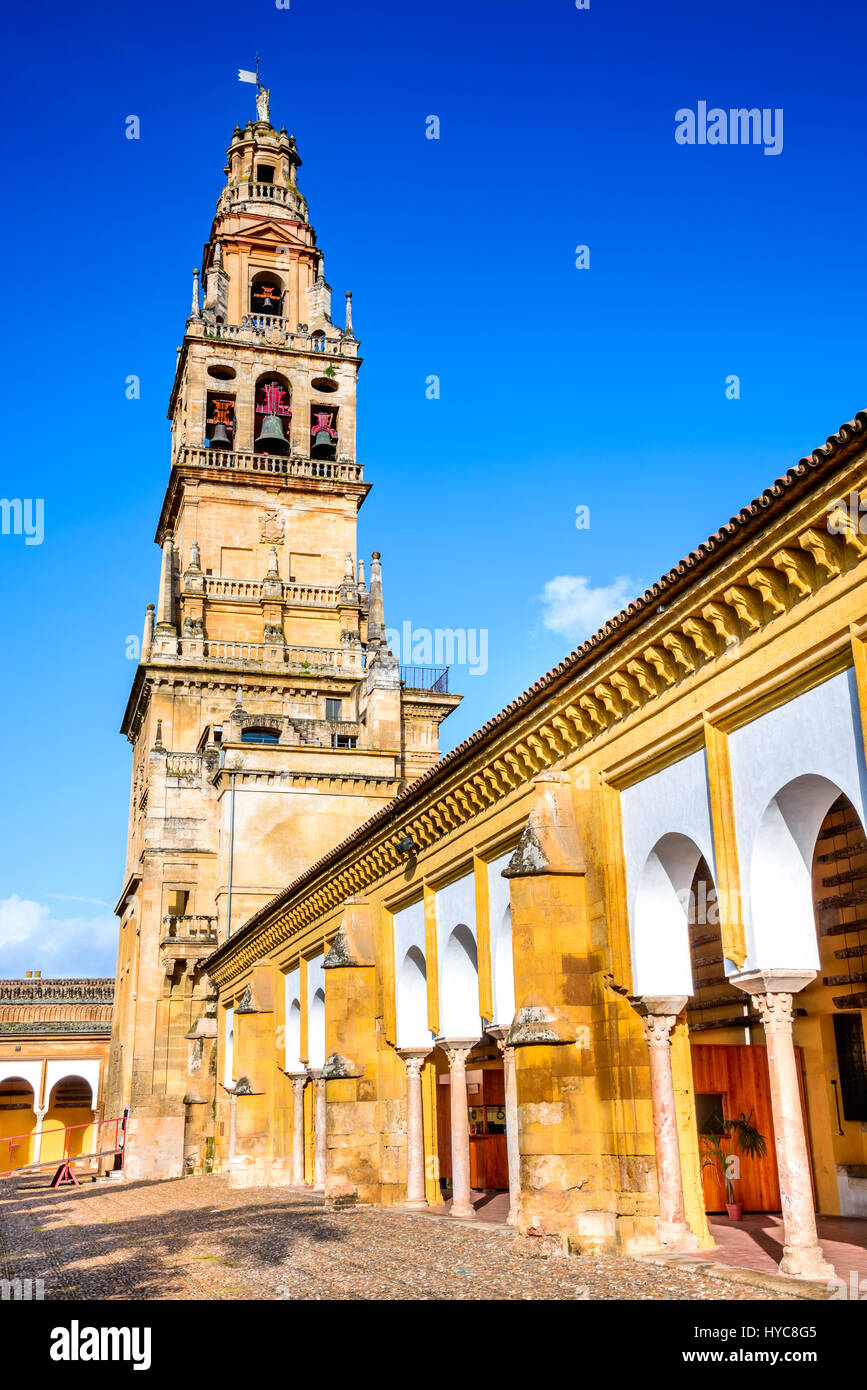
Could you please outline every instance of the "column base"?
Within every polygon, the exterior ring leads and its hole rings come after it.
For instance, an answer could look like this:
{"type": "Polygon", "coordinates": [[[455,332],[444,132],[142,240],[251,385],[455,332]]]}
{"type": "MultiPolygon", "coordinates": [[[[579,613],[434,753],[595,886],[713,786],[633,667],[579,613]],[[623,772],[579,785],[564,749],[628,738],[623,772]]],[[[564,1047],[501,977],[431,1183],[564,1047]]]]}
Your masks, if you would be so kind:
{"type": "Polygon", "coordinates": [[[779,1273],[792,1277],[822,1283],[826,1283],[837,1278],[834,1268],[826,1259],[820,1246],[816,1245],[806,1247],[794,1247],[784,1246],[783,1257],[779,1265],[779,1273]]]}
{"type": "Polygon", "coordinates": [[[457,1206],[453,1203],[448,1215],[452,1217],[456,1217],[466,1219],[475,1219],[477,1214],[473,1206],[469,1204],[457,1206]]]}
{"type": "Polygon", "coordinates": [[[656,1230],[659,1242],[666,1252],[684,1252],[695,1251],[699,1249],[699,1239],[686,1222],[666,1222],[658,1220],[656,1230]]]}
{"type": "Polygon", "coordinates": [[[416,1198],[406,1200],[403,1205],[408,1210],[416,1211],[419,1210],[428,1210],[430,1205],[426,1198],[416,1198]]]}

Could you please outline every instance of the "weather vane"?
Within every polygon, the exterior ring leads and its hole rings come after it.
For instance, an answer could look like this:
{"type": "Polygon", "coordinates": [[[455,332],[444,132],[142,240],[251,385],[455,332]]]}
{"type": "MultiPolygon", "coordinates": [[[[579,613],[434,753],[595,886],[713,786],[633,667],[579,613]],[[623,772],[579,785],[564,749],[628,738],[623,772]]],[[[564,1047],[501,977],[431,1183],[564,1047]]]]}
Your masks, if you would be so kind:
{"type": "Polygon", "coordinates": [[[256,98],[257,120],[270,123],[269,103],[270,90],[262,86],[259,68],[260,61],[258,53],[256,59],[256,71],[238,69],[238,81],[255,84],[257,90],[256,98]]]}

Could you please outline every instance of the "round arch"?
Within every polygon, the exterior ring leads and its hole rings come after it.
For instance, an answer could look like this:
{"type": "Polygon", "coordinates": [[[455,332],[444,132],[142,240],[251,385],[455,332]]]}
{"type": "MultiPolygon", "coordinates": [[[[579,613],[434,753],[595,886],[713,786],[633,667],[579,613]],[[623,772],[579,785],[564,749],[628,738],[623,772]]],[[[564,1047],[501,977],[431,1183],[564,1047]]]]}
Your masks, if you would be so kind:
{"type": "Polygon", "coordinates": [[[515,1009],[515,997],[511,907],[508,903],[492,924],[491,939],[494,1017],[491,1022],[501,1026],[510,1026],[513,1020],[515,1009]]]}
{"type": "Polygon", "coordinates": [[[758,823],[749,866],[749,912],[750,948],[749,969],[774,968],[819,969],[819,958],[814,909],[812,878],[813,858],[819,831],[832,805],[844,793],[842,788],[824,775],[809,773],[798,776],[782,786],[768,802],[758,823]]]}
{"type": "Polygon", "coordinates": [[[397,1048],[421,1047],[430,1044],[430,1032],[427,1019],[427,978],[425,957],[418,946],[413,945],[407,951],[401,964],[397,981],[397,1048]]]}
{"type": "Polygon", "coordinates": [[[677,832],[663,835],[655,844],[644,863],[635,900],[633,932],[633,973],[635,994],[649,996],[692,995],[693,987],[688,930],[692,884],[703,853],[695,841],[686,835],[677,832]]]}
{"type": "Polygon", "coordinates": [[[441,974],[440,1027],[442,1036],[456,1038],[477,1038],[481,1033],[478,984],[478,954],[474,936],[467,924],[459,923],[452,930],[446,943],[441,974]]]}
{"type": "Polygon", "coordinates": [[[317,988],[310,1001],[308,1025],[308,1063],[311,1070],[320,1070],[325,1062],[325,995],[323,987],[317,988]]]}

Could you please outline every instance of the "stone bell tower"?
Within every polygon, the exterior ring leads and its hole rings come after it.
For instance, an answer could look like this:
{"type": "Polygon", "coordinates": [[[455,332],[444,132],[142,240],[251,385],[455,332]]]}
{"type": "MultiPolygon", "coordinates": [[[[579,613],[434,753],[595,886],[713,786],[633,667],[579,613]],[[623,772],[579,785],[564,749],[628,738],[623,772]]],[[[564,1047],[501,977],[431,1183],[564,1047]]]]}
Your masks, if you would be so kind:
{"type": "Polygon", "coordinates": [[[106,1114],[130,1113],[127,1173],[133,1176],[169,1176],[207,1166],[214,1079],[210,1062],[215,1028],[200,965],[218,942],[437,759],[438,726],[461,699],[447,690],[447,673],[401,668],[386,645],[380,556],[374,551],[367,583],[356,549],[357,515],[370,487],[356,456],[356,384],[361,362],[348,293],[343,327],[334,324],[323,259],[296,176],[301,164],[294,137],[272,126],[260,91],[257,120],[235,128],[215,215],[193,291],[170,399],[171,469],[155,536],[162,556],[156,606],[148,604],[142,650],[122,726],[134,750],[126,868],[121,898],[117,985],[106,1114]]]}

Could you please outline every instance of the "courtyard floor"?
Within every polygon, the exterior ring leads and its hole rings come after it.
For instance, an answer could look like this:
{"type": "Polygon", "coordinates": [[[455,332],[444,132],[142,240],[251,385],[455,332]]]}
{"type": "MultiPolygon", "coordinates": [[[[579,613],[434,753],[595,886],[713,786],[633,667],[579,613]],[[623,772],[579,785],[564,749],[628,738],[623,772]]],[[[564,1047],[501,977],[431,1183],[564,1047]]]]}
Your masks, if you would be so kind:
{"type": "Polygon", "coordinates": [[[7,1179],[0,1182],[0,1278],[43,1279],[45,1299],[244,1300],[274,1299],[525,1300],[779,1300],[787,1295],[672,1266],[652,1266],[624,1258],[590,1257],[564,1259],[530,1258],[517,1252],[513,1231],[489,1222],[467,1223],[368,1208],[325,1211],[321,1197],[278,1189],[231,1190],[225,1177],[195,1177],[158,1183],[85,1183],[79,1188],[53,1191],[36,1178],[7,1179]]]}

